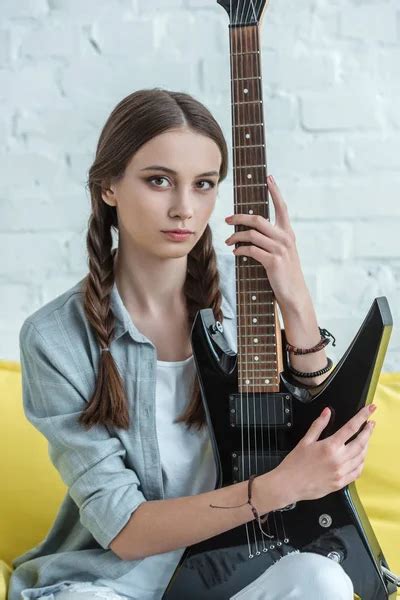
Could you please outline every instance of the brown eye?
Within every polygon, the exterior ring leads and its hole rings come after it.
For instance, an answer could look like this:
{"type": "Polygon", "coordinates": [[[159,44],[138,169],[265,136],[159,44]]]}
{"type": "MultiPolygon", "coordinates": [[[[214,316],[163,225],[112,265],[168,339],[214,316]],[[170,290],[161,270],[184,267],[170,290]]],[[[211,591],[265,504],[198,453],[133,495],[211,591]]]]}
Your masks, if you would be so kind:
{"type": "Polygon", "coordinates": [[[215,187],[215,183],[213,181],[209,180],[202,180],[197,183],[207,183],[211,186],[209,188],[203,187],[201,189],[207,190],[211,189],[215,187]]]}
{"type": "MultiPolygon", "coordinates": [[[[153,176],[149,178],[146,181],[150,182],[157,181],[159,182],[163,180],[168,181],[168,180],[166,177],[162,176],[153,176]]],[[[155,185],[155,187],[164,187],[166,186],[155,185]]]]}

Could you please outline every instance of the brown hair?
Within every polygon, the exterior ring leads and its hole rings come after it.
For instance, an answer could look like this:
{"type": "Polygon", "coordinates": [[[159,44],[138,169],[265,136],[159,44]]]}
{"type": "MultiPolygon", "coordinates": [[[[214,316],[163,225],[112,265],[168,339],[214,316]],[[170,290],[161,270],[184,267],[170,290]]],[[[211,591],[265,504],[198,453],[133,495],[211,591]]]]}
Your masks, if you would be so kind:
{"type": "MultiPolygon", "coordinates": [[[[81,414],[78,421],[88,429],[95,424],[112,425],[125,429],[129,428],[129,416],[125,391],[122,380],[111,352],[101,352],[100,348],[111,347],[114,332],[115,318],[110,305],[111,292],[114,284],[114,256],[116,249],[112,249],[112,228],[118,232],[117,210],[103,201],[101,191],[112,181],[122,177],[129,161],[142,145],[163,132],[185,126],[214,140],[221,152],[220,182],[226,177],[228,158],[226,142],[221,128],[207,108],[188,94],[155,88],[133,92],[118,103],[109,116],[100,135],[93,164],[90,168],[87,186],[90,192],[92,211],[88,220],[87,245],[89,271],[84,280],[84,305],[85,313],[95,333],[99,347],[99,368],[94,393],[85,410],[81,414]]],[[[222,322],[221,297],[215,251],[212,242],[212,232],[208,223],[204,233],[188,255],[187,272],[184,288],[190,327],[198,310],[205,308],[212,308],[216,319],[222,322]]],[[[196,376],[191,399],[183,413],[175,422],[185,422],[189,428],[195,424],[199,430],[205,425],[205,415],[198,381],[196,376]]]]}

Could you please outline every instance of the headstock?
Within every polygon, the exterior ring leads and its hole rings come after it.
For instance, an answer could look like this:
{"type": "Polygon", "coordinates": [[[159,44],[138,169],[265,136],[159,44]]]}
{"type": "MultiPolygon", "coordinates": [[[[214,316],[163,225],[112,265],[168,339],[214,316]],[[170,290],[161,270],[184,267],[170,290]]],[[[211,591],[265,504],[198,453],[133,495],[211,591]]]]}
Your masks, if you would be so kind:
{"type": "Polygon", "coordinates": [[[217,0],[217,3],[221,5],[227,12],[229,16],[231,26],[235,26],[254,25],[260,23],[263,13],[269,2],[269,0],[217,0]]]}

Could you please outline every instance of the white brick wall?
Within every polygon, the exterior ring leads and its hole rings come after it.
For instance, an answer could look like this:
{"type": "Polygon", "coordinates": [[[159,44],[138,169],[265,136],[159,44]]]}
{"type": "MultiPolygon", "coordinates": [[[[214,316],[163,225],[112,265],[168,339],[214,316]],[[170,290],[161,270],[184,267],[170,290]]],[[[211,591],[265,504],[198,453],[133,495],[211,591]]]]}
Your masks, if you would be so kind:
{"type": "MultiPolygon", "coordinates": [[[[143,87],[163,86],[192,93],[213,111],[231,144],[228,17],[215,0],[4,0],[0,4],[0,165],[0,235],[2,254],[0,273],[0,357],[19,360],[18,333],[24,317],[72,285],[86,272],[85,230],[90,204],[84,185],[100,130],[111,109],[124,95],[143,87]]],[[[304,270],[321,324],[337,336],[337,349],[331,354],[337,361],[356,331],[375,296],[386,295],[391,304],[395,325],[384,369],[400,371],[400,197],[400,4],[395,0],[272,0],[262,22],[262,61],[269,168],[280,185],[289,206],[304,270]]],[[[217,248],[228,251],[223,242],[231,230],[222,219],[232,211],[231,173],[222,187],[212,222],[217,248]]]]}

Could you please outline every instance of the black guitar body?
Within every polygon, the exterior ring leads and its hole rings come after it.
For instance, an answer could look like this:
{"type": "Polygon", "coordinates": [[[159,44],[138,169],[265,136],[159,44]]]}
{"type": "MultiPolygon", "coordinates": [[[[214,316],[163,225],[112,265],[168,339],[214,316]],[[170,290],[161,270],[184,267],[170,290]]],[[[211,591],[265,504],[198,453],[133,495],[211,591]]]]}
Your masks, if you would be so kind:
{"type": "MultiPolygon", "coordinates": [[[[221,324],[215,321],[212,309],[199,310],[192,328],[192,345],[218,473],[216,488],[246,480],[252,472],[260,474],[274,468],[294,447],[326,405],[332,409],[332,418],[324,435],[330,435],[344,424],[363,406],[372,401],[391,331],[392,320],[386,297],[375,299],[363,323],[344,356],[334,369],[317,394],[312,397],[305,389],[293,386],[281,375],[280,393],[256,393],[238,394],[238,376],[237,355],[228,347],[221,324]]],[[[382,575],[381,566],[388,566],[359,499],[354,484],[317,500],[300,502],[270,514],[263,527],[273,538],[263,536],[254,520],[185,549],[162,600],[226,600],[246,586],[283,555],[295,550],[316,552],[339,561],[353,582],[355,592],[364,600],[386,600],[395,597],[397,588],[382,575]]]]}

